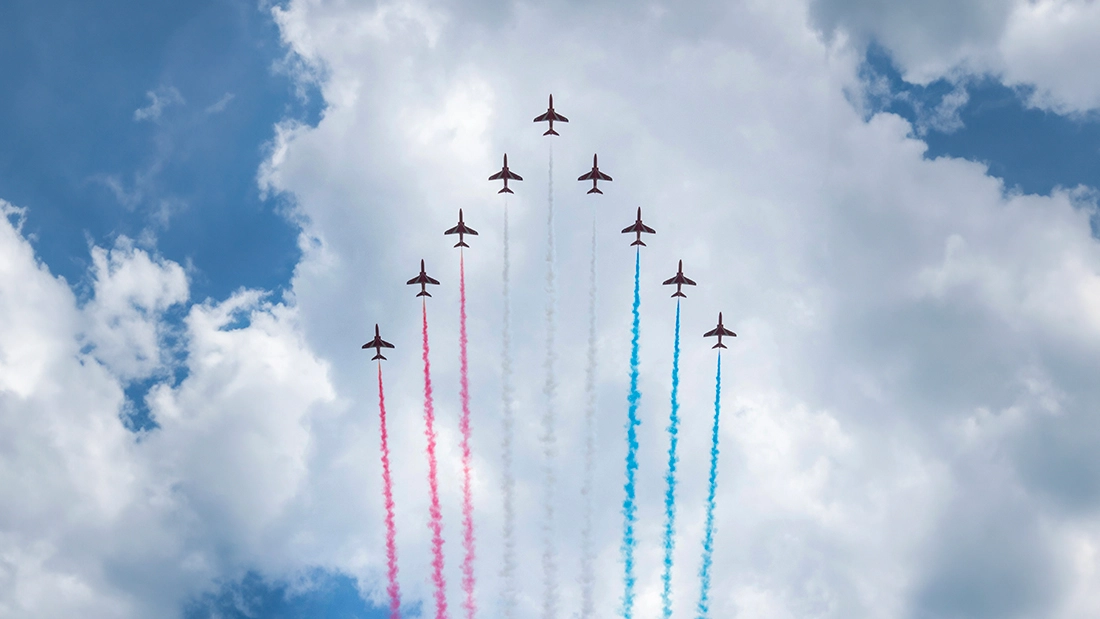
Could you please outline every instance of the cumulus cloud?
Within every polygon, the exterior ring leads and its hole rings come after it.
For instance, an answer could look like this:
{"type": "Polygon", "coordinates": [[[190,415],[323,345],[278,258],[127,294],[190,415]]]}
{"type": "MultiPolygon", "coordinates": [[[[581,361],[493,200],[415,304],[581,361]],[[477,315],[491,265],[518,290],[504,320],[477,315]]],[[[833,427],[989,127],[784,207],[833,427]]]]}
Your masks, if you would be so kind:
{"type": "Polygon", "coordinates": [[[843,32],[862,44],[874,40],[887,48],[901,69],[905,80],[920,84],[964,74],[993,75],[1008,85],[1022,88],[1031,106],[1062,113],[1079,114],[1100,108],[1100,81],[1088,60],[1100,57],[1100,41],[1093,35],[1100,27],[1100,4],[1087,0],[940,0],[919,3],[875,0],[813,0],[811,13],[816,25],[829,33],[843,32]]]}
{"type": "MultiPolygon", "coordinates": [[[[146,402],[160,427],[136,439],[119,422],[125,377],[150,373],[165,353],[158,329],[163,309],[188,300],[184,274],[171,262],[134,248],[93,249],[94,299],[80,308],[65,282],[51,275],[12,221],[0,224],[0,335],[0,567],[0,609],[19,615],[165,616],[190,596],[251,570],[282,579],[318,566],[356,576],[366,596],[382,601],[384,567],[374,372],[359,349],[374,321],[397,347],[386,364],[403,590],[411,602],[428,599],[429,549],[416,300],[404,283],[422,259],[443,284],[430,301],[449,592],[458,600],[457,257],[441,235],[460,209],[480,233],[467,255],[480,598],[485,613],[496,613],[502,509],[498,497],[501,198],[486,181],[504,151],[524,179],[507,203],[512,226],[517,385],[516,465],[520,556],[538,553],[540,402],[547,140],[531,122],[550,91],[569,122],[554,143],[561,284],[559,351],[584,351],[586,300],[568,274],[586,272],[591,217],[599,230],[599,444],[596,476],[598,613],[617,609],[632,250],[619,232],[640,205],[657,234],[642,255],[642,389],[639,503],[639,616],[659,609],[659,547],[673,306],[660,285],[680,259],[698,286],[684,303],[680,511],[673,586],[677,614],[693,608],[702,527],[715,358],[699,337],[721,312],[738,337],[726,355],[714,616],[825,617],[1086,617],[1099,612],[1100,469],[1090,447],[1100,435],[1089,404],[1100,400],[1093,371],[1100,340],[1100,246],[1089,230],[1096,196],[1084,187],[1043,196],[1010,194],[981,164],[952,158],[928,159],[913,127],[893,114],[862,115],[844,94],[858,88],[862,50],[843,36],[822,40],[815,7],[798,0],[711,6],[694,13],[656,5],[624,9],[597,4],[583,15],[563,5],[488,5],[460,12],[430,2],[362,4],[302,0],[272,10],[285,42],[320,85],[327,108],[317,127],[280,124],[258,175],[262,189],[288,198],[303,254],[284,300],[251,290],[189,306],[182,327],[184,380],[153,387],[146,402]],[[615,181],[594,198],[575,182],[595,151],[615,181]],[[97,323],[98,351],[81,352],[80,332],[97,323]]],[[[560,365],[560,523],[580,521],[579,493],[583,368],[560,365]]],[[[520,616],[533,616],[539,605],[539,569],[520,574],[520,616]]],[[[563,575],[579,564],[579,533],[563,524],[558,532],[563,575]]],[[[579,607],[578,583],[562,581],[563,615],[579,607]]]]}
{"type": "Polygon", "coordinates": [[[183,97],[175,87],[169,86],[163,86],[155,90],[147,91],[146,95],[150,102],[148,106],[140,108],[134,111],[133,117],[135,121],[158,121],[164,109],[172,105],[181,105],[185,103],[183,97]]]}

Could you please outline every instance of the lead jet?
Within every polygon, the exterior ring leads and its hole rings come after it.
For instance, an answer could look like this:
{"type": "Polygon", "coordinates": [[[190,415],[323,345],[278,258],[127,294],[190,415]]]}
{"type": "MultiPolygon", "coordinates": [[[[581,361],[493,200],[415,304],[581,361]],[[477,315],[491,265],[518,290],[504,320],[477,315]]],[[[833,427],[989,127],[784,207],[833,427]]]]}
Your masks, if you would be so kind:
{"type": "Polygon", "coordinates": [[[440,282],[427,275],[425,271],[424,261],[422,258],[421,263],[421,269],[419,275],[409,280],[406,285],[420,284],[422,288],[421,292],[416,295],[417,297],[426,296],[431,297],[430,293],[427,292],[426,287],[427,284],[439,285],[440,282]]]}
{"type": "Polygon", "coordinates": [[[722,337],[727,336],[736,337],[736,334],[723,327],[722,314],[720,311],[718,318],[718,324],[716,328],[704,334],[704,337],[718,336],[718,343],[711,349],[720,348],[727,348],[722,342],[722,337]]]}
{"type": "Polygon", "coordinates": [[[560,135],[553,128],[553,124],[555,121],[562,122],[568,122],[567,118],[555,112],[553,105],[553,97],[551,93],[549,97],[549,106],[547,112],[535,118],[533,122],[549,122],[549,129],[542,135],[560,135]]]}
{"type": "Polygon", "coordinates": [[[622,230],[622,233],[636,233],[637,237],[635,242],[631,243],[631,246],[647,246],[641,239],[641,234],[646,233],[655,234],[655,230],[643,224],[641,216],[641,208],[639,207],[637,211],[637,218],[634,224],[622,230]]]}
{"type": "Polygon", "coordinates": [[[454,245],[454,247],[469,247],[463,240],[464,234],[478,235],[477,231],[465,225],[463,221],[463,213],[461,208],[459,211],[459,220],[457,225],[445,231],[445,235],[459,234],[459,242],[454,245]]]}
{"type": "Polygon", "coordinates": [[[680,260],[678,264],[678,273],[673,277],[663,282],[663,285],[667,285],[676,284],[677,287],[676,292],[671,295],[673,297],[681,297],[686,298],[686,296],[681,290],[681,286],[686,284],[693,286],[697,283],[683,275],[682,268],[682,260],[680,260]]]}
{"type": "Polygon", "coordinates": [[[503,166],[501,171],[489,177],[488,180],[499,180],[503,179],[504,187],[497,193],[514,193],[508,186],[508,180],[514,180],[523,181],[522,177],[510,171],[508,165],[507,154],[504,154],[503,161],[503,166]]]}
{"type": "Polygon", "coordinates": [[[375,325],[375,338],[362,346],[362,349],[374,348],[376,351],[376,355],[370,359],[372,360],[387,360],[381,353],[381,348],[394,348],[394,345],[385,341],[380,337],[378,324],[375,325]]]}
{"type": "Polygon", "coordinates": [[[586,193],[597,193],[602,194],[603,192],[597,188],[597,184],[598,180],[612,181],[613,180],[610,176],[605,174],[598,169],[597,160],[597,155],[594,153],[592,170],[578,178],[578,181],[592,180],[594,186],[586,193]]]}

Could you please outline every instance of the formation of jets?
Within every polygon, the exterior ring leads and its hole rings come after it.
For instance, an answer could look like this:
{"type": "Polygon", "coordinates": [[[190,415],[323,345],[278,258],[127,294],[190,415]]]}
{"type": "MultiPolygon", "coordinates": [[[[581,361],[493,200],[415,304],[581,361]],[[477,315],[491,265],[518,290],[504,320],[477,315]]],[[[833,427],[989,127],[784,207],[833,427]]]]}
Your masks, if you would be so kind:
{"type": "MultiPolygon", "coordinates": [[[[599,170],[597,154],[593,154],[592,169],[579,177],[578,181],[592,180],[592,187],[587,193],[603,194],[598,187],[598,180],[613,181],[610,176],[599,170]]],[[[547,112],[535,118],[533,122],[548,122],[548,129],[543,135],[560,135],[554,128],[554,122],[568,122],[567,118],[556,112],[553,105],[553,96],[550,94],[547,112]]],[[[625,234],[633,233],[637,236],[630,246],[646,246],[641,237],[642,233],[655,234],[655,230],[643,223],[641,211],[639,206],[635,222],[621,231],[625,234]]],[[[503,180],[503,188],[496,193],[514,193],[508,186],[509,180],[522,181],[522,177],[511,171],[508,165],[508,156],[504,153],[502,170],[489,177],[490,181],[503,180]]],[[[477,231],[464,224],[463,213],[459,208],[458,224],[446,230],[443,235],[459,234],[458,242],[453,246],[457,248],[469,247],[464,240],[465,235],[478,235],[477,231]]],[[[422,288],[416,297],[431,297],[426,285],[440,285],[439,281],[427,275],[424,262],[422,258],[419,274],[408,281],[407,285],[419,284],[422,288]]],[[[676,291],[670,296],[686,298],[682,290],[683,285],[695,286],[696,282],[686,277],[683,273],[682,260],[679,260],[677,274],[664,281],[662,285],[676,285],[676,291]]],[[[363,349],[375,349],[375,355],[371,360],[383,360],[387,359],[381,353],[381,348],[394,348],[394,345],[382,339],[376,323],[374,339],[362,346],[363,349]]],[[[703,337],[718,337],[718,342],[712,348],[728,348],[722,342],[723,336],[736,337],[736,334],[724,327],[720,311],[716,328],[705,333],[703,337]]]]}

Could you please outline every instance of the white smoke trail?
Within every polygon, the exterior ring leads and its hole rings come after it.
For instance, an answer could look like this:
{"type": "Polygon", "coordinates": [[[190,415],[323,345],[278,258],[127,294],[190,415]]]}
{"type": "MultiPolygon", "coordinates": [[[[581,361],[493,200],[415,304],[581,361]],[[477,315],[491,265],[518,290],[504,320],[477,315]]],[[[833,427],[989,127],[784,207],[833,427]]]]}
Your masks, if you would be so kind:
{"type": "Polygon", "coordinates": [[[592,491],[594,472],[595,441],[596,387],[596,369],[597,363],[596,336],[596,213],[593,209],[590,267],[587,364],[585,388],[586,404],[584,419],[584,469],[581,493],[583,502],[581,538],[581,568],[580,572],[581,592],[581,608],[580,619],[592,619],[594,612],[594,576],[593,572],[594,554],[592,537],[593,533],[593,506],[592,491]]]}
{"type": "Polygon", "coordinates": [[[555,315],[556,293],[553,182],[553,141],[550,141],[548,176],[548,198],[546,272],[547,303],[546,308],[546,352],[545,365],[546,377],[543,390],[546,406],[542,420],[543,433],[541,437],[544,459],[544,549],[542,560],[544,579],[543,619],[555,619],[557,612],[557,553],[554,526],[555,507],[554,496],[556,477],[554,468],[556,451],[555,418],[556,379],[554,365],[556,360],[555,341],[555,315]]]}
{"type": "Polygon", "coordinates": [[[503,619],[514,619],[517,597],[515,578],[516,559],[514,489],[515,483],[513,468],[513,427],[514,423],[510,315],[510,273],[508,204],[506,196],[504,212],[503,257],[502,285],[503,289],[502,360],[501,372],[502,388],[502,469],[501,494],[503,502],[503,562],[501,570],[502,586],[501,603],[503,619]]]}

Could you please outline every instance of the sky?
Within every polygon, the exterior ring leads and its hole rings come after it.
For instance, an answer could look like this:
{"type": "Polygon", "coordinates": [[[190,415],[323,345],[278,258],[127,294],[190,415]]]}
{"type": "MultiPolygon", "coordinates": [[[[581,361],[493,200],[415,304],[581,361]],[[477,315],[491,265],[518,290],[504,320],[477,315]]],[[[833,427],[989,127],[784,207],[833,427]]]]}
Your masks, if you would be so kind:
{"type": "Polygon", "coordinates": [[[590,251],[596,247],[593,617],[625,616],[621,538],[634,250],[622,233],[639,207],[656,232],[641,251],[636,617],[660,614],[674,304],[663,282],[678,262],[696,283],[681,304],[679,471],[671,608],[675,617],[696,616],[717,355],[701,336],[721,313],[736,335],[724,353],[711,617],[1082,618],[1100,615],[1100,391],[1094,378],[1100,351],[1100,74],[1100,3],[1083,0],[960,0],[917,3],[862,0],[791,0],[641,4],[310,0],[164,3],[14,0],[0,5],[0,500],[0,617],[388,617],[376,368],[362,349],[376,323],[395,346],[384,363],[403,616],[434,617],[418,304],[410,285],[420,259],[441,283],[428,299],[449,616],[463,616],[457,251],[443,234],[461,210],[479,235],[466,240],[477,617],[582,617],[581,565],[590,251]],[[504,211],[509,220],[516,544],[515,609],[504,603],[503,249],[504,211]],[[532,122],[549,95],[568,121],[553,138],[532,122]],[[505,154],[523,179],[506,198],[488,181],[505,154]],[[593,151],[611,180],[594,196],[573,179],[589,169],[593,151]]]}

